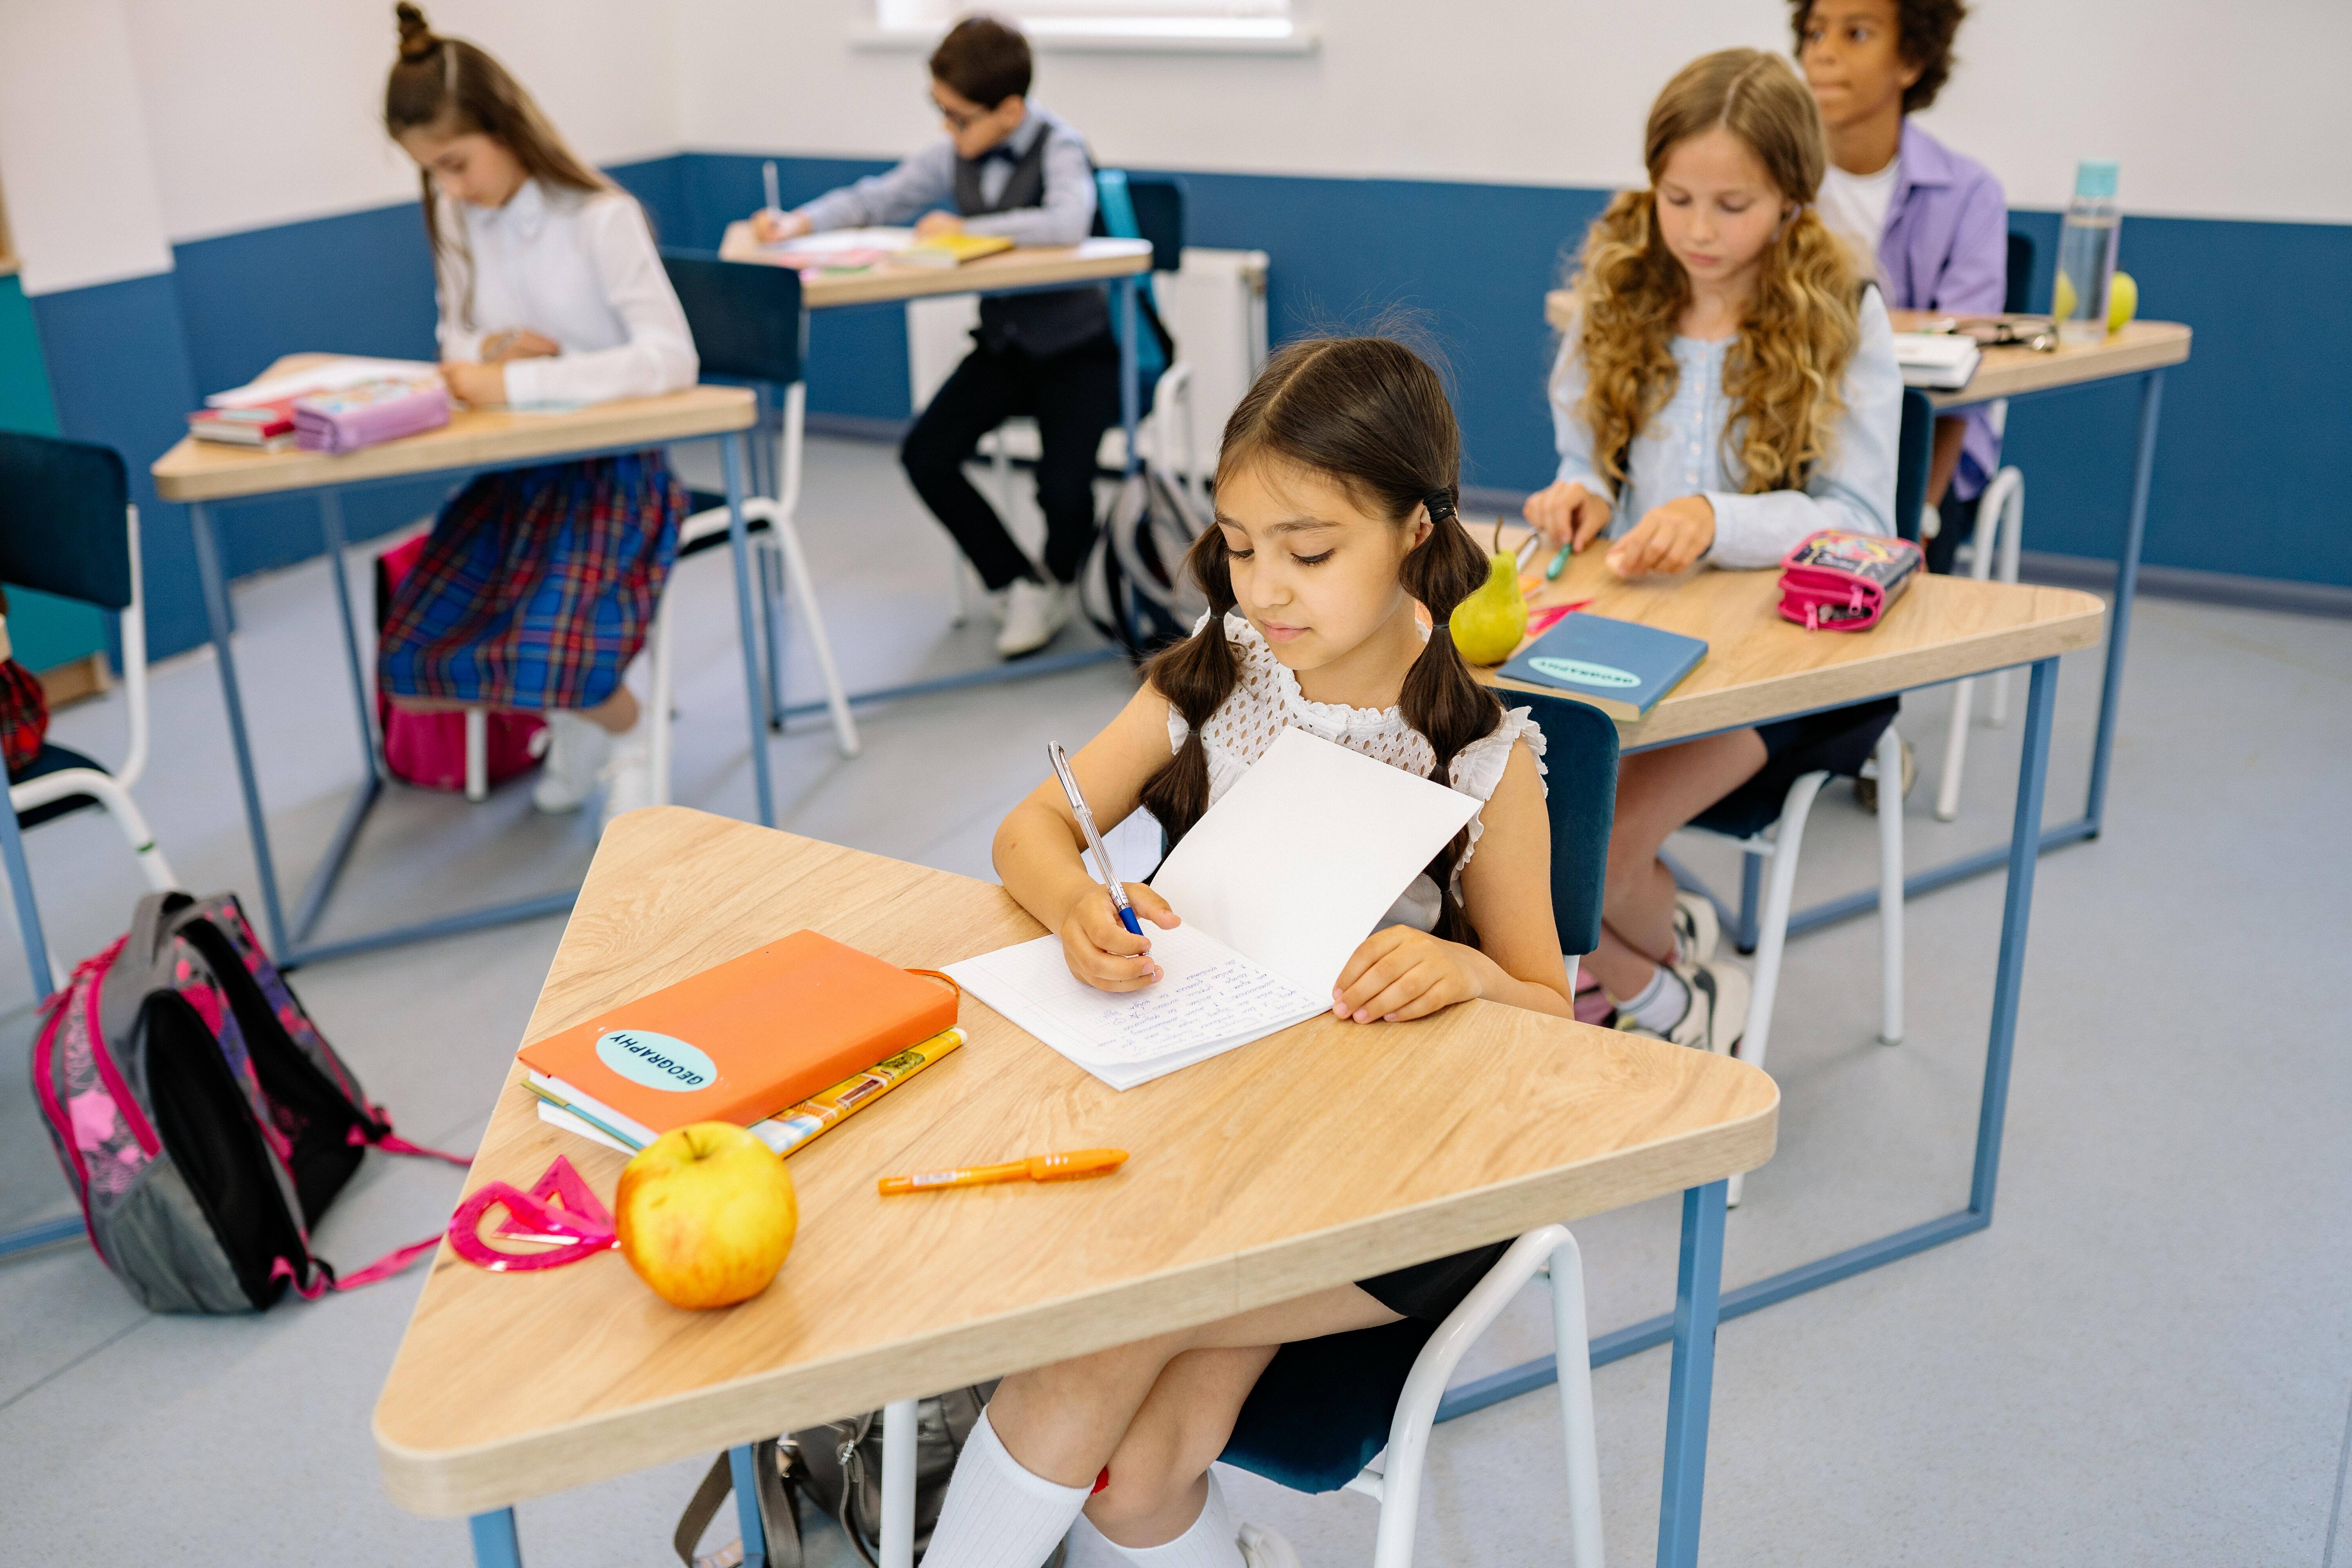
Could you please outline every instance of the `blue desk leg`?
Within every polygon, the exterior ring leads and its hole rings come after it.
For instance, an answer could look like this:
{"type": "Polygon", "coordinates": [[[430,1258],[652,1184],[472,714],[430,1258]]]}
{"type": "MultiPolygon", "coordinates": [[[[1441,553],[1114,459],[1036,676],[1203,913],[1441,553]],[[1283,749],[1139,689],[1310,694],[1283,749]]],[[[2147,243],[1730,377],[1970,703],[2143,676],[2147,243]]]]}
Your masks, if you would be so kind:
{"type": "Polygon", "coordinates": [[[1120,391],[1122,425],[1126,442],[1126,472],[1133,475],[1140,466],[1137,445],[1140,409],[1138,280],[1133,274],[1118,280],[1118,307],[1120,313],[1120,391]]]}
{"type": "Polygon", "coordinates": [[[513,1510],[509,1508],[471,1516],[468,1522],[477,1568],[520,1568],[521,1560],[513,1510]]]}
{"type": "Polygon", "coordinates": [[[720,439],[730,516],[730,541],[739,615],[739,637],[743,664],[758,819],[762,826],[775,826],[770,763],[763,682],[752,605],[752,583],[743,506],[745,437],[739,433],[720,439]]]}
{"type": "Polygon", "coordinates": [[[329,487],[318,492],[321,526],[342,626],[348,675],[352,695],[363,773],[367,776],[380,776],[382,770],[359,645],[357,624],[344,566],[347,542],[340,490],[329,487]]]}
{"type": "Polygon", "coordinates": [[[1696,1568],[1718,1310],[1727,1183],[1718,1181],[1684,1193],[1682,1226],[1657,1561],[1660,1568],[1696,1568]]]}
{"type": "MultiPolygon", "coordinates": [[[[2162,370],[2150,371],[2143,381],[2133,490],[2108,628],[2105,674],[2085,811],[2089,837],[2096,837],[2103,826],[2104,806],[2116,715],[2116,706],[2143,546],[2164,378],[2162,370]]],[[[2040,830],[2038,815],[2033,823],[2037,836],[2040,830]]]]}
{"type": "Polygon", "coordinates": [[[198,501],[188,508],[193,542],[242,791],[248,827],[273,951],[281,963],[287,960],[290,948],[241,700],[232,648],[232,626],[228,594],[209,507],[198,501]]]}
{"type": "Polygon", "coordinates": [[[763,1525],[761,1518],[754,1447],[747,1444],[728,1451],[742,1551],[740,1568],[765,1568],[768,1559],[763,1525]]]}
{"type": "Polygon", "coordinates": [[[2036,875],[2059,662],[2053,657],[2035,663],[2032,669],[1985,1075],[1969,1213],[1983,1226],[1990,1224],[2005,1121],[2005,1108],[2026,953],[2028,928],[2036,875]]]}

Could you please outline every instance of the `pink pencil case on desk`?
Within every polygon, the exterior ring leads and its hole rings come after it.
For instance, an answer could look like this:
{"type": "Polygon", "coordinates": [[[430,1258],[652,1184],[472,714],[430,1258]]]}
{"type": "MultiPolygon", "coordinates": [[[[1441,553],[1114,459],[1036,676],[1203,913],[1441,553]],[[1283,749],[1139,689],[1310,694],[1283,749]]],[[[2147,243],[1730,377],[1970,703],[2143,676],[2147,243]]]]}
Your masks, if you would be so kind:
{"type": "Polygon", "coordinates": [[[1925,563],[1919,545],[1903,539],[1825,530],[1808,536],[1781,560],[1780,616],[1811,629],[1862,630],[1875,626],[1925,563]]]}
{"type": "Polygon", "coordinates": [[[365,383],[335,392],[298,398],[293,405],[295,444],[303,450],[344,453],[439,427],[450,422],[451,409],[446,388],[439,381],[383,380],[365,383]]]}

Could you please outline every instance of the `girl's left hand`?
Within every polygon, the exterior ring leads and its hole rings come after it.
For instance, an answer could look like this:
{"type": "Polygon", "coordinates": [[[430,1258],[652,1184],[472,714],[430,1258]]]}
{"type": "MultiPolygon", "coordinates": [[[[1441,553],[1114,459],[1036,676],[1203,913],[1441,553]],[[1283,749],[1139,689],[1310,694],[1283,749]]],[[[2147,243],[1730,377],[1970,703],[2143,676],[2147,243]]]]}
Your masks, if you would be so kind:
{"type": "Polygon", "coordinates": [[[1425,1016],[1454,1003],[1483,995],[1484,988],[1468,949],[1406,926],[1392,926],[1373,933],[1357,948],[1340,974],[1333,997],[1334,1015],[1360,1023],[1409,1020],[1425,1016]]]}
{"type": "Polygon", "coordinates": [[[1631,579],[1653,573],[1669,574],[1679,573],[1696,562],[1715,542],[1715,519],[1711,502],[1705,496],[1694,494],[1653,509],[1630,531],[1612,546],[1606,558],[1608,567],[1621,578],[1631,579]]]}
{"type": "Polygon", "coordinates": [[[483,364],[452,362],[446,362],[440,365],[440,373],[452,396],[472,406],[503,404],[506,400],[504,367],[497,363],[483,364]]]}
{"type": "Polygon", "coordinates": [[[538,357],[552,357],[561,354],[561,345],[528,329],[512,329],[488,335],[481,343],[481,359],[484,363],[499,363],[518,359],[538,357]]]}

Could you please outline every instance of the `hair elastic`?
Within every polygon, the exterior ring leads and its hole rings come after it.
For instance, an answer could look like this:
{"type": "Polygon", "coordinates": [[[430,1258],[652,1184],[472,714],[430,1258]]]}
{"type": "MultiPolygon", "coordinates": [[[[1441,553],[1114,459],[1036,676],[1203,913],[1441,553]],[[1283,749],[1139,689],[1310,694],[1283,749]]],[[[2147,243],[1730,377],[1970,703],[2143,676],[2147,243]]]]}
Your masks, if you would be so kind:
{"type": "Polygon", "coordinates": [[[1456,514],[1455,504],[1446,489],[1439,489],[1429,492],[1423,500],[1433,523],[1438,523],[1456,514]]]}

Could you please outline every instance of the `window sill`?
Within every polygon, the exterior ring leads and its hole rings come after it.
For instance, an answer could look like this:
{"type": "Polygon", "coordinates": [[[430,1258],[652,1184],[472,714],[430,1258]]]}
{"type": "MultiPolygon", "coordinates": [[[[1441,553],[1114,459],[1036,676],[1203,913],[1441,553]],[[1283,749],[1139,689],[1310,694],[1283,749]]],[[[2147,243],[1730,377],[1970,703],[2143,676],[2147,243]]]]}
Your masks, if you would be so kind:
{"type": "MultiPolygon", "coordinates": [[[[1298,56],[1317,51],[1320,34],[1313,26],[1286,20],[1224,18],[1139,18],[1129,21],[1097,19],[1066,21],[1031,18],[1021,23],[1034,48],[1045,53],[1089,53],[1231,54],[1298,56]]],[[[866,28],[852,35],[852,48],[863,51],[929,52],[941,37],[936,28],[866,28]]]]}

